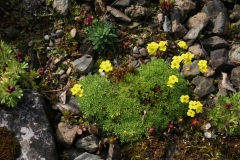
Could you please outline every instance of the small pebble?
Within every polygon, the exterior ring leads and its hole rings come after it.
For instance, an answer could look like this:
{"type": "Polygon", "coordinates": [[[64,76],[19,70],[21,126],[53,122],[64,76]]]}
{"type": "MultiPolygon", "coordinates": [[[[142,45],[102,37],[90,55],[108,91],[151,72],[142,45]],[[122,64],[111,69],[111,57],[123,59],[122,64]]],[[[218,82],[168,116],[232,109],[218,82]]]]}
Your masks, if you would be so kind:
{"type": "Polygon", "coordinates": [[[138,47],[135,46],[133,49],[133,53],[135,53],[135,54],[139,53],[138,47]]]}
{"type": "Polygon", "coordinates": [[[72,38],[76,37],[77,30],[75,29],[77,28],[73,28],[70,32],[71,37],[74,37],[72,38]]]}
{"type": "Polygon", "coordinates": [[[204,132],[204,136],[207,138],[211,138],[212,136],[213,135],[209,132],[204,132]]]}
{"type": "Polygon", "coordinates": [[[66,72],[63,70],[62,70],[58,73],[58,75],[62,75],[66,72]]]}
{"type": "Polygon", "coordinates": [[[61,38],[63,35],[63,31],[61,30],[57,30],[56,33],[56,37],[61,38]]]}
{"type": "Polygon", "coordinates": [[[49,35],[45,35],[44,38],[45,40],[49,40],[50,38],[50,36],[49,35]]]}
{"type": "Polygon", "coordinates": [[[140,50],[139,48],[139,53],[143,56],[147,56],[148,54],[145,48],[141,48],[140,50]]]}
{"type": "Polygon", "coordinates": [[[138,45],[141,46],[145,43],[144,42],[143,39],[139,39],[138,41],[138,45]]]}

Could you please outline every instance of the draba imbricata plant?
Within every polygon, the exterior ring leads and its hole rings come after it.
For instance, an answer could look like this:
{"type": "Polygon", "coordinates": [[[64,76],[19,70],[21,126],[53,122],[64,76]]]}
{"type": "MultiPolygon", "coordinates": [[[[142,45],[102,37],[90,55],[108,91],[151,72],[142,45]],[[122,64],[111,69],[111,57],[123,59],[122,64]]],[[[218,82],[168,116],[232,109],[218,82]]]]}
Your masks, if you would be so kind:
{"type": "Polygon", "coordinates": [[[156,128],[158,131],[162,131],[167,128],[168,124],[176,118],[180,116],[185,115],[188,109],[187,105],[180,101],[180,96],[189,94],[188,93],[187,83],[184,78],[179,74],[177,70],[171,68],[169,63],[161,59],[158,59],[141,66],[136,72],[127,74],[124,80],[118,83],[111,83],[110,80],[105,77],[97,75],[89,75],[82,79],[79,83],[84,91],[83,92],[82,97],[77,96],[78,103],[80,104],[80,108],[83,112],[85,117],[89,120],[90,123],[96,122],[104,132],[109,136],[113,134],[118,137],[119,137],[121,142],[126,142],[135,141],[144,136],[148,136],[148,129],[152,127],[156,128]],[[172,88],[167,85],[169,79],[173,74],[175,79],[173,84],[171,80],[172,88]]]}
{"type": "Polygon", "coordinates": [[[26,88],[37,89],[37,87],[34,81],[34,79],[38,77],[38,73],[37,72],[32,70],[29,72],[26,71],[27,67],[28,69],[28,64],[24,62],[20,62],[18,58],[22,56],[22,53],[18,52],[15,51],[14,48],[7,45],[2,41],[0,41],[0,103],[9,107],[14,107],[16,106],[19,99],[23,96],[22,89],[22,88],[26,88]]]}

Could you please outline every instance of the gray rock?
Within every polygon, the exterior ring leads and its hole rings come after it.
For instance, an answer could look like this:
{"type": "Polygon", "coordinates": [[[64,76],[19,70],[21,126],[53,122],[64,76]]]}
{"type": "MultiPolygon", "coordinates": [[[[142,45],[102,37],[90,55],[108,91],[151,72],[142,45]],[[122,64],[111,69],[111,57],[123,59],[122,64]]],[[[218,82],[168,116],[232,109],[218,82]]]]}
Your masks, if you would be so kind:
{"type": "Polygon", "coordinates": [[[198,64],[199,60],[194,60],[192,64],[187,64],[183,65],[183,67],[182,72],[184,77],[188,78],[192,78],[198,75],[199,73],[200,75],[200,70],[198,64]]]}
{"type": "Polygon", "coordinates": [[[214,23],[213,33],[220,35],[224,35],[228,34],[229,30],[230,21],[229,20],[227,16],[222,13],[224,12],[220,12],[216,18],[215,22],[214,23]]]}
{"type": "Polygon", "coordinates": [[[213,82],[214,79],[212,78],[207,78],[202,76],[198,76],[194,78],[191,83],[197,86],[195,87],[194,92],[194,93],[198,95],[200,97],[202,97],[210,93],[215,91],[215,88],[213,82]]]}
{"type": "Polygon", "coordinates": [[[104,160],[99,157],[99,156],[85,152],[85,153],[82,154],[75,158],[74,160],[104,160]]]}
{"type": "Polygon", "coordinates": [[[240,66],[237,67],[232,69],[230,79],[234,87],[239,90],[240,88],[240,66]]]}
{"type": "Polygon", "coordinates": [[[234,7],[232,13],[232,15],[231,13],[229,17],[232,21],[236,21],[240,20],[240,5],[234,5],[234,7]]]}
{"type": "Polygon", "coordinates": [[[49,35],[45,35],[44,38],[46,41],[50,40],[50,36],[49,35]]]}
{"type": "Polygon", "coordinates": [[[164,18],[163,28],[164,32],[172,32],[172,26],[171,22],[166,15],[164,18]]]}
{"type": "Polygon", "coordinates": [[[206,13],[207,14],[210,21],[210,23],[209,21],[211,27],[214,27],[214,24],[215,20],[220,12],[221,12],[226,16],[228,16],[227,11],[227,10],[221,1],[217,0],[212,0],[214,1],[208,1],[208,3],[204,5],[203,9],[202,7],[202,12],[206,13]]]}
{"type": "Polygon", "coordinates": [[[149,55],[148,54],[146,48],[140,48],[139,51],[140,55],[145,56],[149,55]]]}
{"type": "Polygon", "coordinates": [[[187,41],[187,45],[190,46],[191,46],[194,41],[195,41],[199,34],[202,29],[203,29],[204,25],[203,23],[200,24],[195,26],[189,30],[187,34],[183,37],[183,40],[187,41]]]}
{"type": "Polygon", "coordinates": [[[149,17],[150,16],[150,12],[147,8],[140,6],[136,5],[138,6],[133,6],[127,7],[124,11],[124,13],[128,16],[133,20],[136,21],[140,21],[149,17]]]}
{"type": "Polygon", "coordinates": [[[172,31],[176,37],[180,38],[180,39],[187,34],[188,30],[180,23],[176,20],[175,19],[172,23],[172,31]]]}
{"type": "Polygon", "coordinates": [[[130,5],[131,0],[117,0],[119,1],[115,1],[115,3],[111,6],[116,7],[126,7],[130,5]]]}
{"type": "Polygon", "coordinates": [[[133,49],[133,53],[136,54],[140,53],[139,52],[138,47],[136,45],[133,49]]]}
{"type": "Polygon", "coordinates": [[[74,37],[72,38],[76,37],[77,31],[76,27],[75,29],[74,27],[70,32],[71,37],[74,37]]]}
{"type": "Polygon", "coordinates": [[[205,53],[203,49],[201,48],[200,44],[196,43],[195,43],[189,47],[188,50],[190,52],[193,54],[194,54],[194,58],[196,59],[200,59],[204,57],[205,55],[205,53]]]}
{"type": "Polygon", "coordinates": [[[82,113],[81,113],[79,105],[76,105],[73,99],[71,99],[65,104],[58,102],[53,105],[58,108],[61,112],[65,112],[63,111],[67,110],[74,116],[82,116],[82,113]]]}
{"type": "Polygon", "coordinates": [[[188,26],[186,27],[190,29],[197,25],[202,24],[203,24],[203,28],[204,27],[208,24],[209,20],[208,15],[206,13],[200,12],[195,15],[189,18],[189,19],[186,24],[188,26]]]}
{"type": "Polygon", "coordinates": [[[119,19],[126,22],[131,22],[131,19],[126,15],[122,12],[117,9],[113,8],[114,7],[107,6],[107,11],[113,15],[116,19],[119,19]]]}
{"type": "Polygon", "coordinates": [[[54,47],[54,44],[52,40],[50,40],[49,43],[49,47],[54,47]]]}
{"type": "Polygon", "coordinates": [[[237,45],[233,45],[230,51],[229,52],[229,58],[231,61],[233,63],[237,65],[240,65],[240,45],[239,44],[237,45]]]}
{"type": "Polygon", "coordinates": [[[7,37],[11,39],[15,38],[19,35],[19,31],[13,27],[9,27],[5,29],[5,33],[7,37]]]}
{"type": "Polygon", "coordinates": [[[71,146],[67,148],[64,148],[64,152],[67,153],[68,157],[68,160],[73,160],[85,152],[86,151],[82,151],[78,149],[74,146],[71,146]]]}
{"type": "Polygon", "coordinates": [[[181,15],[179,9],[176,7],[175,6],[172,10],[171,15],[171,20],[172,22],[176,20],[178,22],[180,22],[181,18],[181,15]]]}
{"type": "Polygon", "coordinates": [[[52,4],[54,9],[62,15],[66,16],[70,7],[70,0],[53,0],[53,3],[52,4]]]}
{"type": "Polygon", "coordinates": [[[175,0],[175,1],[174,5],[178,8],[184,10],[186,12],[187,12],[195,8],[195,3],[190,0],[175,0]]]}
{"type": "Polygon", "coordinates": [[[228,57],[228,51],[224,48],[222,49],[220,49],[214,50],[210,52],[210,56],[212,67],[215,70],[219,72],[229,72],[234,67],[236,66],[234,65],[230,62],[230,61],[228,57]]]}
{"type": "Polygon", "coordinates": [[[91,55],[85,55],[81,57],[82,58],[77,59],[72,62],[73,66],[73,68],[74,68],[81,73],[87,73],[91,71],[94,65],[94,61],[91,55]]]}
{"type": "Polygon", "coordinates": [[[15,108],[7,108],[1,107],[0,112],[0,125],[1,127],[5,126],[8,129],[14,132],[16,139],[20,142],[21,150],[21,156],[17,159],[22,159],[26,160],[30,159],[32,160],[43,159],[56,160],[58,159],[56,147],[54,142],[54,138],[50,122],[49,124],[48,118],[44,110],[48,108],[46,105],[43,97],[38,93],[34,91],[28,90],[24,90],[24,95],[15,108]]]}
{"type": "Polygon", "coordinates": [[[84,137],[78,140],[77,140],[76,144],[75,144],[78,149],[82,149],[88,152],[92,153],[97,151],[98,147],[98,143],[99,141],[97,137],[93,135],[89,135],[89,136],[84,137]]]}
{"type": "Polygon", "coordinates": [[[79,127],[76,125],[70,125],[66,123],[60,122],[58,125],[58,127],[56,131],[56,137],[57,141],[66,147],[70,147],[75,139],[77,134],[78,133],[76,133],[79,127]]]}
{"type": "Polygon", "coordinates": [[[225,48],[229,48],[229,45],[227,41],[222,38],[218,36],[212,36],[212,37],[204,39],[201,41],[203,46],[206,50],[211,49],[211,50],[225,48]]]}
{"type": "Polygon", "coordinates": [[[138,38],[138,45],[141,46],[144,44],[144,40],[140,38],[139,40],[138,38]]]}
{"type": "Polygon", "coordinates": [[[58,29],[55,34],[56,34],[57,39],[58,38],[62,38],[63,34],[63,30],[58,29]]]}
{"type": "Polygon", "coordinates": [[[138,62],[137,60],[135,60],[131,61],[128,65],[128,67],[133,67],[137,66],[138,62]]]}

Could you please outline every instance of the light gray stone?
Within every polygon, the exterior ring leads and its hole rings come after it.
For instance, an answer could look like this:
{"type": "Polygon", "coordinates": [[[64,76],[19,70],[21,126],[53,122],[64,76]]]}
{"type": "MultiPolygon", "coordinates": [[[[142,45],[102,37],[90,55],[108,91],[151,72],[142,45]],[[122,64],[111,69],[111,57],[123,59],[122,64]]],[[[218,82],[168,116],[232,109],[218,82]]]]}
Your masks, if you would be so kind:
{"type": "Polygon", "coordinates": [[[48,107],[46,105],[42,96],[38,93],[34,91],[28,90],[24,90],[24,95],[15,108],[5,108],[1,107],[0,112],[0,125],[1,127],[5,126],[8,129],[14,132],[16,139],[20,142],[21,150],[21,156],[17,159],[32,160],[42,159],[51,160],[58,160],[57,150],[55,145],[53,133],[45,111],[48,107]]]}
{"type": "Polygon", "coordinates": [[[70,0],[53,0],[53,3],[52,4],[54,9],[62,15],[66,16],[70,7],[70,0]]]}
{"type": "Polygon", "coordinates": [[[194,92],[194,93],[198,95],[200,97],[202,97],[210,93],[215,91],[215,88],[213,82],[213,78],[208,78],[201,76],[198,75],[198,76],[193,79],[191,83],[197,86],[195,87],[194,92]]]}
{"type": "Polygon", "coordinates": [[[93,135],[89,135],[89,136],[84,137],[80,139],[75,143],[77,144],[75,144],[78,149],[82,149],[90,153],[93,153],[97,151],[98,149],[98,145],[99,141],[97,137],[93,135]]]}
{"type": "Polygon", "coordinates": [[[85,153],[82,154],[75,158],[74,160],[104,160],[99,157],[99,156],[85,152],[85,153]]]}

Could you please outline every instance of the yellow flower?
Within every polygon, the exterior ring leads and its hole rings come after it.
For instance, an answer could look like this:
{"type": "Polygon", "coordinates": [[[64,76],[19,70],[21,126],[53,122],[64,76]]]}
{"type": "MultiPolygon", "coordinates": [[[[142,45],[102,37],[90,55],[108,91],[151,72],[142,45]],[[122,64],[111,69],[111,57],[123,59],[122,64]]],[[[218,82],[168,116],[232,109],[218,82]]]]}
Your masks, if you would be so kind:
{"type": "Polygon", "coordinates": [[[200,60],[198,63],[198,64],[200,71],[200,72],[204,73],[208,71],[207,66],[207,61],[205,60],[200,60]]]}
{"type": "Polygon", "coordinates": [[[173,84],[175,84],[170,81],[168,81],[167,83],[167,87],[168,86],[171,88],[173,88],[173,84]]]}
{"type": "Polygon", "coordinates": [[[159,46],[158,43],[154,42],[152,42],[147,45],[147,50],[150,55],[156,55],[157,50],[159,46]]]}
{"type": "Polygon", "coordinates": [[[189,109],[187,113],[188,116],[193,117],[195,116],[195,112],[193,110],[189,109]]]}
{"type": "Polygon", "coordinates": [[[188,47],[186,43],[187,42],[181,41],[177,43],[178,46],[183,49],[187,49],[188,47]]]}
{"type": "Polygon", "coordinates": [[[180,98],[181,103],[188,103],[189,101],[189,96],[187,95],[182,95],[180,98]]]}
{"type": "Polygon", "coordinates": [[[172,74],[169,78],[169,81],[172,83],[178,82],[178,80],[177,76],[173,75],[172,74]]]}
{"type": "Polygon", "coordinates": [[[126,134],[127,132],[128,131],[124,130],[123,133],[126,134]]]}
{"type": "Polygon", "coordinates": [[[113,68],[110,61],[108,60],[104,61],[100,64],[99,72],[104,72],[102,71],[108,72],[113,70],[113,68]]]}
{"type": "Polygon", "coordinates": [[[203,106],[201,102],[197,101],[196,104],[196,113],[201,113],[203,108],[202,109],[203,106]]]}
{"type": "Polygon", "coordinates": [[[167,48],[166,43],[168,42],[164,41],[160,41],[159,44],[160,50],[162,51],[166,51],[167,48]]]}
{"type": "Polygon", "coordinates": [[[197,114],[198,113],[201,113],[202,112],[202,108],[203,106],[201,102],[199,101],[192,101],[192,99],[189,103],[189,109],[195,110],[197,114]]]}
{"type": "Polygon", "coordinates": [[[173,60],[171,63],[171,68],[174,69],[175,68],[179,69],[180,67],[180,62],[176,60],[173,60]]]}
{"type": "Polygon", "coordinates": [[[194,58],[194,54],[190,53],[192,52],[188,52],[186,53],[181,55],[184,60],[184,64],[191,64],[192,62],[191,63],[193,56],[194,58]]]}
{"type": "Polygon", "coordinates": [[[82,97],[83,93],[83,89],[81,87],[83,86],[80,84],[75,84],[71,89],[72,95],[78,95],[76,96],[82,97]]]}

